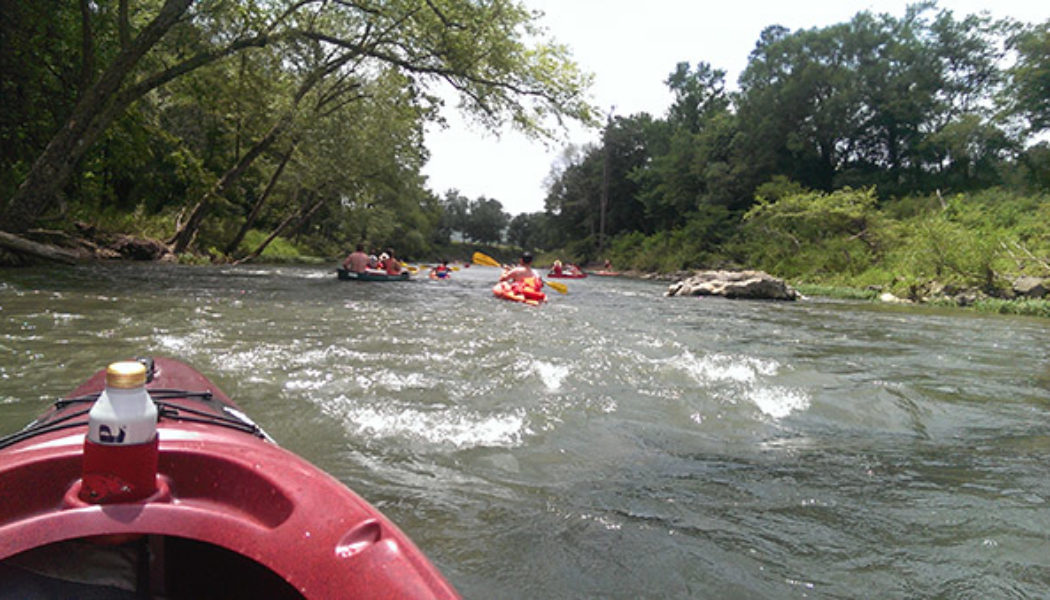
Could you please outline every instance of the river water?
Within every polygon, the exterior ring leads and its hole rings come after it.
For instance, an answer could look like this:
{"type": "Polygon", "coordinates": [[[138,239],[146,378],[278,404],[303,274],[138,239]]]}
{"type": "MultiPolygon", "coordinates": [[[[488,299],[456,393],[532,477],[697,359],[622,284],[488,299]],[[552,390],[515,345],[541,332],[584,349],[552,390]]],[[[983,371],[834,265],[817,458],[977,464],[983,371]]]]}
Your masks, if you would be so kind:
{"type": "Polygon", "coordinates": [[[335,475],[398,523],[466,598],[549,599],[603,598],[1047,598],[1050,588],[1050,321],[816,299],[786,303],[662,297],[663,283],[595,277],[565,281],[570,291],[537,308],[496,300],[488,292],[497,270],[476,266],[456,272],[450,281],[337,282],[331,267],[194,267],[153,264],[100,264],[0,271],[0,434],[11,433],[108,362],[138,355],[165,355],[188,362],[214,381],[281,444],[335,475]]]}

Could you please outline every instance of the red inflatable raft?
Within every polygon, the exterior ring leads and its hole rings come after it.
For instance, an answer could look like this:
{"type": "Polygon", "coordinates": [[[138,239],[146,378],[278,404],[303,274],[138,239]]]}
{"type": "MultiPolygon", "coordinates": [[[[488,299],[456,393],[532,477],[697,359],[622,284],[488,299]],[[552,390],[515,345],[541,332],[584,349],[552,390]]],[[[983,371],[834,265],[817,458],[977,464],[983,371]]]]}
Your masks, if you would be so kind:
{"type": "MultiPolygon", "coordinates": [[[[102,370],[24,429],[0,440],[0,598],[309,598],[459,598],[457,593],[420,551],[392,522],[347,487],[301,458],[279,447],[203,375],[178,361],[144,359],[146,387],[156,411],[156,431],[149,444],[114,446],[85,442],[89,413],[104,387],[112,399],[114,382],[102,370]],[[152,469],[142,490],[137,483],[144,467],[152,469]]],[[[104,442],[124,439],[104,427],[104,442]]],[[[97,429],[96,410],[91,411],[93,437],[97,429]]]]}
{"type": "Polygon", "coordinates": [[[547,274],[548,279],[549,278],[580,279],[588,277],[586,273],[570,273],[564,272],[560,273],[556,273],[550,270],[547,274]]]}
{"type": "Polygon", "coordinates": [[[506,300],[519,302],[535,306],[546,301],[547,296],[542,290],[543,283],[541,279],[531,277],[519,282],[512,282],[508,281],[498,282],[492,289],[494,296],[506,300]]]}

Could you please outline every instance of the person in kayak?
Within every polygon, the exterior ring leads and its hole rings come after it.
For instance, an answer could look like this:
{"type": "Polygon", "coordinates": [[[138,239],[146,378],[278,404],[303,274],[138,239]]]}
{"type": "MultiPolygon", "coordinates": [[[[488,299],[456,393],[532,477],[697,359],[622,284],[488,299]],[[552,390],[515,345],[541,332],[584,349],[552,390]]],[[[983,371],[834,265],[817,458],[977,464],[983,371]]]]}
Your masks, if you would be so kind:
{"type": "Polygon", "coordinates": [[[387,247],[385,254],[387,257],[384,263],[384,268],[387,274],[392,275],[399,275],[402,270],[401,262],[396,257],[392,247],[387,247]]]}
{"type": "Polygon", "coordinates": [[[563,270],[563,266],[561,261],[556,259],[553,264],[551,270],[551,274],[556,275],[562,275],[563,270]]]}
{"type": "Polygon", "coordinates": [[[518,282],[524,281],[525,279],[532,278],[540,279],[530,266],[533,260],[533,255],[526,251],[521,255],[519,264],[518,266],[504,271],[499,280],[501,282],[505,281],[518,282]]]}
{"type": "Polygon", "coordinates": [[[346,270],[357,273],[363,273],[368,268],[369,260],[368,256],[364,251],[365,245],[358,243],[355,251],[349,254],[343,262],[342,266],[346,270]]]}
{"type": "Polygon", "coordinates": [[[450,277],[451,270],[448,266],[448,260],[442,260],[440,264],[431,269],[429,276],[432,279],[445,279],[450,277]]]}
{"type": "Polygon", "coordinates": [[[493,290],[494,295],[500,298],[521,302],[533,305],[538,305],[546,300],[546,296],[542,291],[544,282],[533,270],[531,266],[533,259],[532,253],[524,252],[517,267],[505,269],[493,290]]]}

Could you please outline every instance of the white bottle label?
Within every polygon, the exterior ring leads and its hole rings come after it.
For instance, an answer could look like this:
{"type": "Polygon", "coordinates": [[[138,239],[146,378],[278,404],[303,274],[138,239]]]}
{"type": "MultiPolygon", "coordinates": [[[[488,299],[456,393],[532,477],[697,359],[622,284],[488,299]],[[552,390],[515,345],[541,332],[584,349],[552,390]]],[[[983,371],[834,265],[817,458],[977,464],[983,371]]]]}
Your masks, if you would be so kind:
{"type": "Polygon", "coordinates": [[[113,445],[133,445],[151,442],[156,433],[157,408],[144,388],[125,389],[115,388],[106,388],[90,411],[88,437],[94,443],[113,445]]]}

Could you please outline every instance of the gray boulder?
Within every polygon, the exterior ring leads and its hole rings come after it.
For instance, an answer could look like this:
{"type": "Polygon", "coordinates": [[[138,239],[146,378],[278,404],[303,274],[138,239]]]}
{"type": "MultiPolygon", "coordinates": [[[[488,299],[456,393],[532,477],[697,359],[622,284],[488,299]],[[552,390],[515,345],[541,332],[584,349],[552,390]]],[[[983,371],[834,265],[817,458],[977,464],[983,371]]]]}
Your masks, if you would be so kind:
{"type": "Polygon", "coordinates": [[[1013,291],[1018,297],[1035,298],[1042,298],[1046,296],[1048,292],[1048,286],[1047,281],[1039,277],[1027,276],[1022,276],[1015,280],[1012,285],[1013,291]]]}
{"type": "Polygon", "coordinates": [[[797,300],[799,296],[798,292],[781,280],[761,271],[735,271],[713,270],[694,272],[691,276],[673,283],[669,286],[665,296],[692,296],[715,295],[731,298],[789,300],[797,300]]]}

